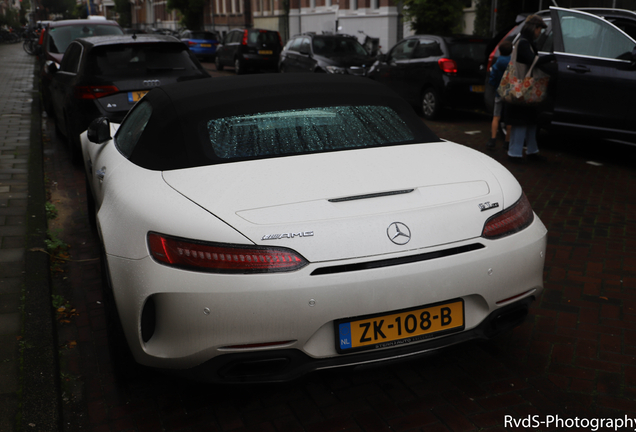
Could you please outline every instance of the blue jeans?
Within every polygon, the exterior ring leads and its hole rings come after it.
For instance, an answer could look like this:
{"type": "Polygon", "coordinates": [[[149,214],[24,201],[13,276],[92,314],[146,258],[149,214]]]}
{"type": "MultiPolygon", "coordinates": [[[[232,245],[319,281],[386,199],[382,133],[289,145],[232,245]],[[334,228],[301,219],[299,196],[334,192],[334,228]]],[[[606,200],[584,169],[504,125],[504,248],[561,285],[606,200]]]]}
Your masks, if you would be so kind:
{"type": "Polygon", "coordinates": [[[511,134],[508,155],[511,157],[523,157],[523,153],[524,141],[526,148],[526,155],[534,154],[539,152],[537,141],[536,139],[537,129],[536,125],[512,125],[511,130],[511,134]]]}

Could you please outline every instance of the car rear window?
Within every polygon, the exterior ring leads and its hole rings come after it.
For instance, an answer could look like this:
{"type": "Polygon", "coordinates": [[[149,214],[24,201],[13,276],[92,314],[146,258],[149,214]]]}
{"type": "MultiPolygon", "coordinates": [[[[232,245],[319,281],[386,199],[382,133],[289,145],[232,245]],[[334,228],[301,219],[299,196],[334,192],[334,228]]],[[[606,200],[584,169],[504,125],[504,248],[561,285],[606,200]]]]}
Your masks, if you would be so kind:
{"type": "Polygon", "coordinates": [[[191,39],[215,40],[217,39],[217,37],[214,33],[210,32],[191,32],[191,39]]]}
{"type": "Polygon", "coordinates": [[[385,106],[337,106],[300,109],[234,116],[210,120],[206,122],[206,147],[214,152],[214,156],[223,159],[236,159],[298,154],[349,149],[403,142],[413,140],[414,136],[410,129],[394,110],[385,106]]]}
{"type": "Polygon", "coordinates": [[[255,44],[279,44],[280,40],[278,33],[273,31],[257,30],[250,30],[248,37],[248,43],[252,45],[255,44]]]}
{"type": "Polygon", "coordinates": [[[486,57],[487,41],[464,41],[460,42],[454,42],[449,44],[450,57],[455,60],[462,59],[468,59],[482,62],[486,57]]]}
{"type": "Polygon", "coordinates": [[[363,56],[368,55],[367,51],[361,45],[358,41],[352,38],[338,37],[325,37],[315,36],[312,41],[313,52],[318,55],[328,56],[364,55],[363,56]]]}
{"type": "Polygon", "coordinates": [[[49,34],[47,50],[52,53],[60,54],[64,53],[70,43],[75,39],[84,37],[108,35],[120,35],[124,34],[122,29],[116,25],[92,24],[86,24],[82,25],[75,25],[55,27],[48,29],[49,34]]]}
{"type": "Polygon", "coordinates": [[[112,78],[145,76],[150,73],[154,76],[169,75],[176,72],[181,74],[185,71],[198,71],[197,67],[192,61],[185,46],[180,43],[154,43],[140,44],[123,44],[103,46],[99,46],[92,49],[88,59],[88,66],[89,74],[107,78],[112,78]]]}

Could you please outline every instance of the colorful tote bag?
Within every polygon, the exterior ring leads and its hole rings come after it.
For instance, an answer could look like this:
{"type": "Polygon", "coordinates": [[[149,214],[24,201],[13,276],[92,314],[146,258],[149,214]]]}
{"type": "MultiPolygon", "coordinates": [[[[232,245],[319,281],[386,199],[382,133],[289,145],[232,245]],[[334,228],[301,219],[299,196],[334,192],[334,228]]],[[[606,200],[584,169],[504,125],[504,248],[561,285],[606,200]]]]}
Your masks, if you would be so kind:
{"type": "Polygon", "coordinates": [[[547,95],[547,90],[550,76],[538,69],[535,69],[535,65],[539,57],[537,55],[525,74],[523,73],[527,66],[516,61],[518,41],[514,46],[510,61],[505,71],[497,91],[504,101],[508,103],[520,105],[531,105],[538,104],[544,101],[547,95]]]}

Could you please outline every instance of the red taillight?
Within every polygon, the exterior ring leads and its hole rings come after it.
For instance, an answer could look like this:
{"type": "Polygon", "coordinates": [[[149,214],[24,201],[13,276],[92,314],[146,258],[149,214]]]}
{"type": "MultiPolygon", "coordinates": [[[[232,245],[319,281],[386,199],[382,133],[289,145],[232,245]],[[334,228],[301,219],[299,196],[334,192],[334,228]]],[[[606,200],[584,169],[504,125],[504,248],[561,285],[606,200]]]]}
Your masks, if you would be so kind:
{"type": "Polygon", "coordinates": [[[243,45],[247,45],[248,41],[248,31],[246,28],[243,33],[242,44],[243,45]]]}
{"type": "Polygon", "coordinates": [[[494,239],[513,234],[524,229],[532,223],[534,216],[531,206],[525,194],[522,194],[522,197],[512,206],[508,209],[494,216],[487,221],[482,232],[483,237],[489,239],[494,239]]]}
{"type": "Polygon", "coordinates": [[[75,99],[96,99],[120,92],[116,86],[76,86],[75,89],[75,99]]]}
{"type": "Polygon", "coordinates": [[[191,48],[191,46],[195,46],[199,44],[197,43],[192,41],[188,41],[188,44],[191,48]]]}
{"type": "Polygon", "coordinates": [[[151,255],[157,261],[166,265],[184,269],[218,273],[258,273],[292,271],[300,269],[308,263],[303,257],[290,249],[275,247],[231,245],[220,243],[209,243],[171,237],[151,232],[148,236],[148,243],[151,255]]]}
{"type": "Polygon", "coordinates": [[[457,72],[457,64],[454,60],[445,58],[442,58],[438,60],[438,64],[441,70],[446,73],[452,74],[456,74],[457,72]]]}

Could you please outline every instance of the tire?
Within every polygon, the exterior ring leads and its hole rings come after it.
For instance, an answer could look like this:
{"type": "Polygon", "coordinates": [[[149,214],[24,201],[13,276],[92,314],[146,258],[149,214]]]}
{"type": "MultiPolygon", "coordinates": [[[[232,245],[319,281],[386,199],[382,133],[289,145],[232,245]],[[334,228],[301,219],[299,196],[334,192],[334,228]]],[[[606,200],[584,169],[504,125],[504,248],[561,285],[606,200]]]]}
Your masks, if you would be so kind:
{"type": "Polygon", "coordinates": [[[237,57],[234,61],[234,67],[236,75],[241,75],[245,74],[245,67],[244,63],[241,59],[237,57]]]}
{"type": "Polygon", "coordinates": [[[422,93],[421,102],[420,106],[423,116],[427,119],[432,120],[438,117],[441,111],[441,101],[437,92],[434,88],[430,87],[425,89],[422,93]]]}
{"type": "Polygon", "coordinates": [[[215,58],[215,66],[217,71],[223,71],[224,67],[220,60],[219,56],[217,55],[215,58]]]}
{"type": "Polygon", "coordinates": [[[79,134],[75,132],[73,127],[70,124],[69,120],[67,115],[66,120],[66,136],[67,144],[69,149],[69,153],[71,161],[74,166],[78,166],[82,163],[81,146],[79,136],[79,134]]]}
{"type": "Polygon", "coordinates": [[[23,48],[27,54],[31,55],[35,55],[36,49],[36,44],[35,40],[31,39],[27,39],[23,44],[23,48]]]}

